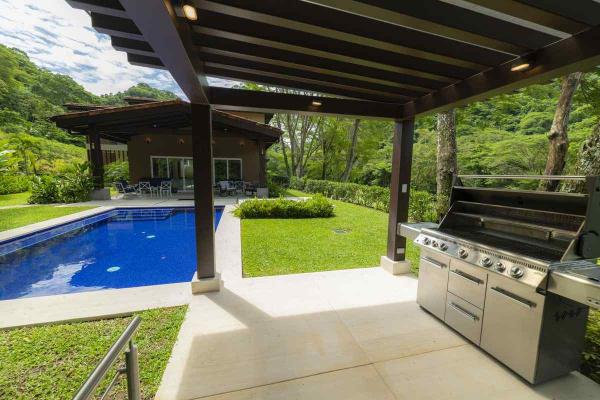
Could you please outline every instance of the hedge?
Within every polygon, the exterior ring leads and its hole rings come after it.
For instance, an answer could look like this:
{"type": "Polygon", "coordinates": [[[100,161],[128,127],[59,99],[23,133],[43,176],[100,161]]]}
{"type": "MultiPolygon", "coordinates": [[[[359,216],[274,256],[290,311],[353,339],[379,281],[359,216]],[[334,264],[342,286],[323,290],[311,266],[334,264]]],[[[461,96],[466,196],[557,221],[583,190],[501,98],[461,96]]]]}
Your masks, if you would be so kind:
{"type": "MultiPolygon", "coordinates": [[[[384,187],[363,185],[354,183],[334,182],[334,181],[292,178],[290,184],[290,188],[299,190],[308,193],[320,194],[329,198],[380,210],[389,213],[390,189],[384,187]]],[[[427,192],[412,190],[410,194],[411,199],[409,207],[409,220],[414,222],[431,221],[436,221],[435,200],[434,196],[427,192]]]]}
{"type": "Polygon", "coordinates": [[[31,184],[31,180],[29,176],[23,175],[0,175],[0,195],[19,193],[26,192],[30,190],[31,184]]]}
{"type": "Polygon", "coordinates": [[[298,201],[281,198],[277,199],[253,199],[242,202],[233,213],[242,219],[255,218],[323,218],[334,216],[333,206],[330,201],[321,196],[316,196],[306,200],[302,200],[298,201]]]}

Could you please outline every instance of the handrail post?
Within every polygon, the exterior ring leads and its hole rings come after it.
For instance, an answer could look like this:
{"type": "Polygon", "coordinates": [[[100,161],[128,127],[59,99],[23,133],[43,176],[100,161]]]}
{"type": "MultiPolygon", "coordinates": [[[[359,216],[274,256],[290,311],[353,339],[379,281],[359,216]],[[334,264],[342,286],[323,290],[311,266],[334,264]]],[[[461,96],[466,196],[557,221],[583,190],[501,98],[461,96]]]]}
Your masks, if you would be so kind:
{"type": "Polygon", "coordinates": [[[140,381],[139,372],[138,355],[137,346],[133,342],[133,340],[129,340],[129,349],[125,353],[125,357],[127,380],[128,400],[141,400],[140,381]]]}

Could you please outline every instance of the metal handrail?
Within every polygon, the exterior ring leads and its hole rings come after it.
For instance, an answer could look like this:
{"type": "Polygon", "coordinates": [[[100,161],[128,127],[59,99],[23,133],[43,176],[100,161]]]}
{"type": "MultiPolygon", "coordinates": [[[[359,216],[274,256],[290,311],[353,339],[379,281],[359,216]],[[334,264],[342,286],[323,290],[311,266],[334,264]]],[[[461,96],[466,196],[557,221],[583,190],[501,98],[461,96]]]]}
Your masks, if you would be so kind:
{"type": "Polygon", "coordinates": [[[459,175],[456,177],[463,179],[496,179],[533,180],[586,180],[586,176],[567,175],[563,176],[553,175],[459,175]]]}
{"type": "Polygon", "coordinates": [[[101,382],[117,359],[124,347],[129,344],[128,348],[125,352],[125,367],[119,369],[102,395],[100,399],[104,399],[116,383],[118,378],[125,373],[127,377],[128,397],[129,400],[137,400],[141,399],[140,388],[137,348],[133,342],[133,336],[141,321],[140,317],[136,316],[109,350],[102,360],[98,364],[94,370],[80,388],[73,398],[73,400],[86,400],[92,397],[100,382],[101,382]]]}

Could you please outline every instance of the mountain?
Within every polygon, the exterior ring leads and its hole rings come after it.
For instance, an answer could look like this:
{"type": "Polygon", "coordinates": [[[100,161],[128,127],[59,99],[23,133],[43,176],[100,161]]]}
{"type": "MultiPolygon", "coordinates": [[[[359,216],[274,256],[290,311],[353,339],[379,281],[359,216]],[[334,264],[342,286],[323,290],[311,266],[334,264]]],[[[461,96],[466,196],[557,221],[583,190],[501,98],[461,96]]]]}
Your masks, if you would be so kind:
{"type": "Polygon", "coordinates": [[[125,96],[138,96],[163,100],[177,98],[173,93],[153,88],[147,84],[141,83],[121,92],[99,96],[93,94],[87,91],[70,77],[66,75],[53,73],[34,64],[23,51],[0,45],[0,130],[9,134],[23,133],[48,139],[80,146],[84,145],[83,138],[71,136],[48,121],[49,116],[65,112],[63,105],[67,103],[101,104],[106,105],[123,105],[125,96]]]}

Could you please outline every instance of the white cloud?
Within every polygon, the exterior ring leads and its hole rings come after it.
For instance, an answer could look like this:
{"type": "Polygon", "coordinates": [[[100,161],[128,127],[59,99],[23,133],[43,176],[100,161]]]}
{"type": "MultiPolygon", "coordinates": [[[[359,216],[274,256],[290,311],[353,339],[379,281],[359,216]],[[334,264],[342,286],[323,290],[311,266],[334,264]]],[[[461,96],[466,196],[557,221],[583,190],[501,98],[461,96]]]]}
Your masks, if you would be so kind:
{"type": "MultiPolygon", "coordinates": [[[[140,82],[148,83],[154,87],[171,91],[184,98],[180,89],[167,71],[135,66],[128,64],[125,53],[114,50],[111,46],[109,37],[98,33],[92,28],[89,15],[84,11],[71,8],[64,0],[38,0],[34,2],[6,0],[0,0],[0,43],[25,51],[33,62],[53,72],[67,74],[91,92],[97,94],[113,93],[124,90],[140,82]]],[[[229,81],[212,79],[211,84],[221,86],[232,86],[229,81]]]]}

